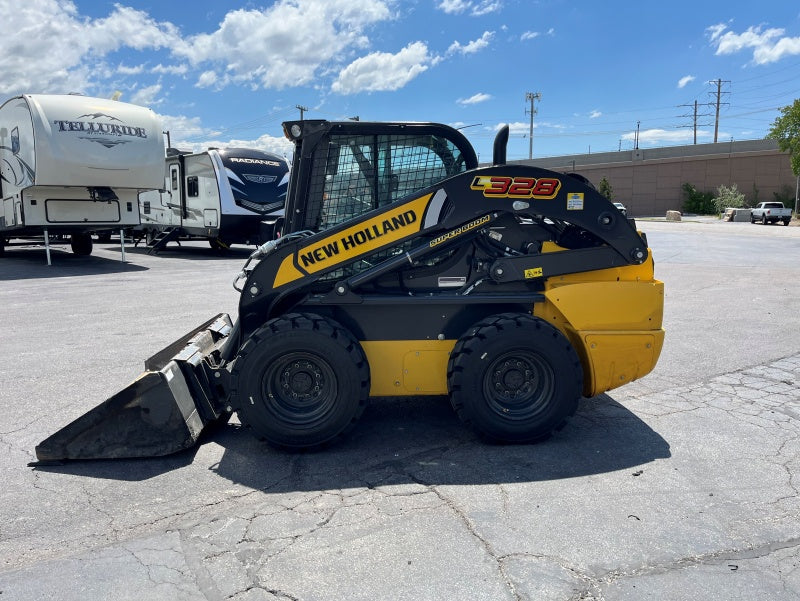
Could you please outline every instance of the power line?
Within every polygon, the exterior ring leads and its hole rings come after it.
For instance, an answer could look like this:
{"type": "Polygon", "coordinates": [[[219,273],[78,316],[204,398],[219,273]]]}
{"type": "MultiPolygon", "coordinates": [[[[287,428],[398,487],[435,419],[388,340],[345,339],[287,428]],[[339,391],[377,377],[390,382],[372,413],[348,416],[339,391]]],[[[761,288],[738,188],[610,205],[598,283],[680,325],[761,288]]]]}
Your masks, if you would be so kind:
{"type": "Polygon", "coordinates": [[[541,99],[541,92],[530,93],[532,92],[526,92],[525,100],[530,102],[530,111],[526,110],[526,115],[529,111],[530,115],[529,147],[529,159],[532,159],[533,136],[534,120],[534,115],[537,113],[534,102],[541,99]]]}
{"type": "MultiPolygon", "coordinates": [[[[678,127],[693,127],[693,143],[697,145],[697,139],[698,117],[707,117],[711,115],[708,113],[698,113],[698,106],[709,106],[707,105],[698,105],[698,101],[695,99],[693,106],[693,113],[690,115],[680,115],[679,118],[683,118],[692,117],[692,125],[683,125],[678,127]]],[[[692,105],[686,104],[678,105],[680,107],[692,107],[692,105]]],[[[703,125],[711,125],[707,123],[702,124],[703,125]]]]}

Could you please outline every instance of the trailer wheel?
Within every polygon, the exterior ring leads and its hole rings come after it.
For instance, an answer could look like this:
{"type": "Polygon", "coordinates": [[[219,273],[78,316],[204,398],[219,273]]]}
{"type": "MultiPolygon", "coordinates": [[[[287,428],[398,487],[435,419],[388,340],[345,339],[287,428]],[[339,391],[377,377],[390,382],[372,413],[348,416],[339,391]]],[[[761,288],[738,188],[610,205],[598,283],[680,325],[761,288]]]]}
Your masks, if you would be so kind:
{"type": "Polygon", "coordinates": [[[583,373],[578,355],[563,334],[545,321],[527,314],[510,313],[492,316],[478,323],[457,341],[448,364],[448,382],[451,404],[461,420],[470,426],[482,437],[495,442],[512,443],[528,443],[546,438],[555,430],[560,429],[576,409],[581,396],[583,373]]]}
{"type": "Polygon", "coordinates": [[[87,233],[76,233],[71,235],[71,248],[74,254],[82,256],[87,256],[92,253],[93,245],[91,235],[87,233]]]}
{"type": "Polygon", "coordinates": [[[242,347],[232,369],[231,386],[231,403],[238,412],[240,421],[261,438],[279,447],[304,448],[320,446],[334,441],[346,435],[355,425],[365,408],[370,388],[368,361],[358,341],[340,325],[333,321],[316,315],[295,313],[271,320],[252,334],[242,347]]]}

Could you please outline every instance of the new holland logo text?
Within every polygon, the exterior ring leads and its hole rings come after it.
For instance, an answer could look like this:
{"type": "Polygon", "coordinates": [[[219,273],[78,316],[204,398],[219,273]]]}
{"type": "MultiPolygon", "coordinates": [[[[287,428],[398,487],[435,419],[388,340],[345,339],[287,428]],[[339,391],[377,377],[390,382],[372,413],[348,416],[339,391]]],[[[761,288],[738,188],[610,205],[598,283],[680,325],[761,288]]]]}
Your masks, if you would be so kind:
{"type": "Polygon", "coordinates": [[[326,260],[345,252],[356,249],[360,246],[402,229],[417,221],[417,215],[415,211],[410,210],[367,225],[350,234],[350,230],[345,231],[339,239],[326,241],[311,250],[301,253],[299,257],[301,263],[304,268],[326,260]]]}
{"type": "Polygon", "coordinates": [[[430,248],[436,246],[458,236],[474,229],[490,221],[492,216],[487,215],[465,225],[450,231],[432,240],[429,244],[430,248]]]}
{"type": "Polygon", "coordinates": [[[475,176],[470,186],[472,190],[482,191],[485,197],[496,198],[512,197],[517,198],[554,199],[561,186],[560,180],[553,178],[511,177],[503,176],[487,176],[475,176]]]}

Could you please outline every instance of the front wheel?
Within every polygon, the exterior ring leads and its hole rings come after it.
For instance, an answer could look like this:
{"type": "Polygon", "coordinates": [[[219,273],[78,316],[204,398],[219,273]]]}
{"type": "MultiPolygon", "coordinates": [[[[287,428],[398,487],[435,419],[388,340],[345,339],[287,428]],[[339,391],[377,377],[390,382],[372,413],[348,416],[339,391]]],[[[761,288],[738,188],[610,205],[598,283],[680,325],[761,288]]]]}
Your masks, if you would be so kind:
{"type": "Polygon", "coordinates": [[[576,410],[583,384],[583,371],[577,353],[562,333],[545,321],[527,314],[508,313],[490,317],[474,325],[456,343],[448,364],[448,383],[452,405],[461,420],[470,425],[479,435],[492,441],[510,443],[527,443],[546,438],[555,430],[559,429],[576,410]]]}
{"type": "Polygon", "coordinates": [[[339,439],[351,430],[365,409],[370,387],[369,369],[366,357],[358,341],[337,322],[317,315],[295,313],[271,320],[255,332],[242,346],[231,373],[231,403],[238,412],[240,421],[258,436],[279,447],[296,448],[316,447],[339,439]]]}

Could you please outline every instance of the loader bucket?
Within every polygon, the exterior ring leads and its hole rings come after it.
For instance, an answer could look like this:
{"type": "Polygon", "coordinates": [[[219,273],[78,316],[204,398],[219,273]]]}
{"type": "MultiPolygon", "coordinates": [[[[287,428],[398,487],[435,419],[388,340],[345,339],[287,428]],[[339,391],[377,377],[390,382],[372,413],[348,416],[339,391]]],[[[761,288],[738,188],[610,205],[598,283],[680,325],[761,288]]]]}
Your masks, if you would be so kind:
{"type": "Polygon", "coordinates": [[[145,361],[145,371],[131,384],[43,441],[35,448],[39,461],[58,461],[70,459],[106,459],[163,456],[189,448],[196,443],[205,426],[225,415],[224,403],[217,386],[211,383],[214,378],[210,373],[223,371],[208,366],[205,359],[220,348],[232,328],[228,314],[220,314],[174,342],[145,361]]]}

